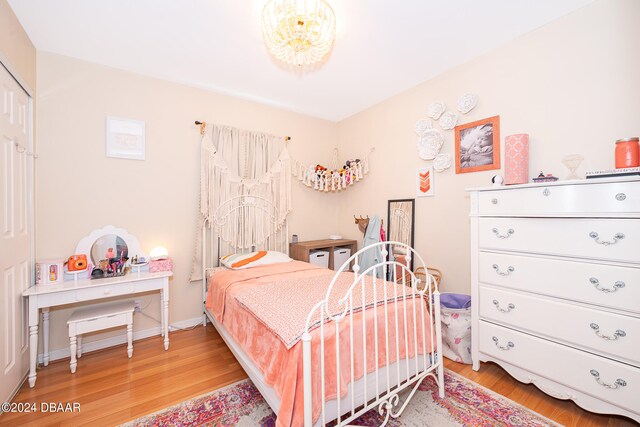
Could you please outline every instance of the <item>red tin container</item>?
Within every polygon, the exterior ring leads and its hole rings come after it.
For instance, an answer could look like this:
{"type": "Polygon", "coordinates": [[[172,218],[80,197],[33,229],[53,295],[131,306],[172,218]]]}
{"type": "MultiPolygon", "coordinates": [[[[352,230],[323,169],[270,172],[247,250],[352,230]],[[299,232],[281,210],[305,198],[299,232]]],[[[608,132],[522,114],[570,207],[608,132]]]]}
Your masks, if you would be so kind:
{"type": "Polygon", "coordinates": [[[638,137],[631,137],[622,139],[616,141],[615,156],[615,168],[627,168],[640,166],[640,146],[638,137]]]}

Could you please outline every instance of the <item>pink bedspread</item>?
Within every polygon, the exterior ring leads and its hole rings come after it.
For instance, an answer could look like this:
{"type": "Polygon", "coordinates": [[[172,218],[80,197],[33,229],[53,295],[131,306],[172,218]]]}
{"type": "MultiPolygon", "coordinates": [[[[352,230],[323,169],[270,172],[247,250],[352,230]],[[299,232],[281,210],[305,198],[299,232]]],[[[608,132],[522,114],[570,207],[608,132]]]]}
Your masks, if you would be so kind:
{"type": "MultiPolygon", "coordinates": [[[[292,262],[239,270],[217,271],[210,281],[206,306],[225,327],[263,373],[267,384],[274,388],[281,401],[276,423],[278,427],[303,426],[303,379],[302,346],[299,342],[288,349],[284,342],[257,318],[239,304],[236,299],[249,289],[291,280],[308,280],[312,278],[326,278],[325,291],[333,275],[332,271],[302,262],[292,262]]],[[[363,347],[362,315],[365,317],[367,350],[366,368],[361,356],[354,366],[354,375],[356,379],[375,369],[376,365],[384,366],[399,359],[415,357],[414,348],[409,348],[407,353],[402,345],[398,355],[394,344],[387,355],[385,345],[385,327],[378,327],[378,356],[376,360],[374,344],[374,318],[384,319],[384,306],[379,306],[354,315],[353,344],[357,350],[363,347]]],[[[337,397],[335,353],[335,328],[325,328],[325,396],[327,400],[337,397]]],[[[351,376],[348,344],[350,333],[349,322],[341,322],[340,331],[341,363],[340,396],[345,396],[351,376]]],[[[321,409],[319,372],[320,360],[319,329],[312,331],[313,417],[317,418],[321,409]]],[[[409,298],[406,302],[388,305],[387,316],[393,320],[397,310],[400,321],[398,330],[401,343],[405,340],[403,318],[412,319],[414,305],[409,298]]],[[[426,320],[427,329],[424,343],[420,327],[417,331],[419,347],[418,353],[422,353],[423,344],[430,352],[431,344],[431,330],[426,320]]],[[[287,299],[280,299],[272,309],[274,313],[281,313],[291,306],[287,299]]],[[[395,324],[389,326],[389,343],[395,343],[395,324]]],[[[409,339],[413,341],[413,327],[407,327],[409,339]]]]}
{"type": "MultiPolygon", "coordinates": [[[[271,331],[278,336],[289,349],[299,341],[305,330],[308,316],[318,302],[325,299],[328,287],[335,275],[331,270],[326,273],[298,279],[285,279],[244,290],[236,297],[236,301],[249,311],[271,331]],[[274,310],[273,307],[279,307],[284,300],[287,304],[286,310],[274,310]]],[[[375,303],[380,304],[412,296],[413,292],[409,287],[379,279],[373,280],[372,276],[365,276],[363,280],[359,280],[351,291],[353,312],[360,312],[363,306],[372,307],[375,303]]],[[[325,315],[336,317],[345,311],[345,305],[340,303],[340,299],[345,297],[355,279],[355,274],[351,272],[343,272],[336,281],[330,293],[325,315]]],[[[312,330],[320,324],[320,309],[315,309],[308,328],[312,330]]]]}

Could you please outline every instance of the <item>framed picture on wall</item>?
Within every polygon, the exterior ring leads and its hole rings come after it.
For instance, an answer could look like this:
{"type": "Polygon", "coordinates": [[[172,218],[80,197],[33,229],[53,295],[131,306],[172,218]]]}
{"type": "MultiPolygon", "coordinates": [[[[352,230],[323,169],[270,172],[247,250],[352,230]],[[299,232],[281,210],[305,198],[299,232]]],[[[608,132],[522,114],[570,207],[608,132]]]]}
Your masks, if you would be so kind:
{"type": "Polygon", "coordinates": [[[113,117],[108,116],[106,122],[106,156],[110,157],[139,160],[145,160],[145,122],[135,120],[113,117]]]}
{"type": "Polygon", "coordinates": [[[433,171],[433,167],[427,167],[423,168],[416,169],[416,197],[434,196],[434,184],[433,179],[434,175],[433,171]]]}
{"type": "Polygon", "coordinates": [[[455,127],[455,160],[456,174],[489,170],[500,169],[500,145],[499,116],[495,116],[488,118],[461,125],[455,127]]]}

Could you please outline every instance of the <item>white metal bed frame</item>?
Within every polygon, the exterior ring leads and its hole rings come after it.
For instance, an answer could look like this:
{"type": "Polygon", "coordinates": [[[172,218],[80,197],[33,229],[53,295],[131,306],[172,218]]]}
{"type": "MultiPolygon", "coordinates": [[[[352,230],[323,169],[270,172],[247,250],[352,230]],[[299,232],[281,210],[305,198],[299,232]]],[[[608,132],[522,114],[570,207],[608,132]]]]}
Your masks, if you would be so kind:
{"type": "MultiPolygon", "coordinates": [[[[440,397],[444,397],[444,375],[443,371],[439,292],[434,279],[428,275],[426,280],[433,285],[420,284],[420,279],[405,265],[386,258],[390,248],[396,244],[406,249],[408,261],[412,258],[427,270],[424,262],[411,246],[398,242],[382,242],[362,249],[351,256],[336,273],[329,286],[326,297],[317,303],[308,315],[306,329],[302,337],[304,384],[304,426],[323,425],[337,419],[337,426],[347,425],[372,408],[377,407],[380,414],[386,416],[381,426],[386,425],[389,420],[400,416],[424,379],[429,376],[435,379],[440,397]],[[354,295],[354,290],[359,283],[364,285],[366,275],[375,283],[387,277],[388,268],[395,282],[401,283],[402,295],[394,287],[394,295],[388,295],[384,286],[384,302],[378,303],[378,307],[384,306],[384,322],[374,316],[374,360],[378,361],[379,347],[378,333],[384,327],[384,348],[392,355],[395,349],[396,362],[379,367],[358,379],[354,378],[354,364],[360,359],[367,366],[366,317],[362,314],[363,341],[362,352],[348,344],[351,376],[346,395],[339,399],[325,400],[325,330],[336,328],[336,377],[339,388],[341,371],[348,368],[340,367],[340,348],[348,348],[338,333],[342,322],[349,321],[349,341],[353,342],[355,316],[360,310],[353,303],[359,299],[365,301],[364,286],[360,287],[362,295],[354,295]],[[314,313],[327,321],[319,324],[320,348],[321,414],[314,425],[312,414],[311,330],[314,313]],[[341,313],[332,315],[328,310],[329,297],[340,273],[348,270],[353,261],[354,279],[348,290],[339,300],[341,313]],[[364,252],[382,249],[383,261],[360,272],[360,261],[364,252]],[[430,325],[431,343],[429,347],[424,340],[419,347],[418,332],[425,338],[427,321],[430,325]],[[401,315],[394,309],[395,316],[390,316],[388,308],[392,304],[405,305],[401,315]],[[400,406],[399,393],[406,390],[410,392],[400,406]],[[389,342],[389,329],[395,327],[395,342],[389,342]],[[406,313],[409,301],[413,306],[411,317],[406,313]],[[399,340],[400,324],[404,330],[404,340],[399,340]],[[375,277],[379,266],[383,269],[382,277],[375,277]],[[401,349],[405,350],[405,358],[400,357],[401,349]],[[413,357],[408,356],[413,348],[413,357]],[[409,328],[413,329],[412,339],[409,328]]],[[[202,230],[203,278],[203,325],[209,319],[272,409],[277,415],[281,403],[274,389],[266,383],[263,374],[225,328],[204,306],[207,290],[207,271],[219,264],[219,255],[235,250],[276,250],[288,253],[287,229],[286,222],[279,226],[273,205],[264,198],[252,196],[237,196],[226,202],[214,213],[214,217],[206,220],[202,230]],[[271,232],[267,239],[237,248],[219,238],[230,220],[251,220],[260,217],[264,212],[268,213],[271,232]],[[250,212],[256,209],[261,210],[260,216],[250,212]],[[244,210],[244,216],[235,213],[244,210]]]]}

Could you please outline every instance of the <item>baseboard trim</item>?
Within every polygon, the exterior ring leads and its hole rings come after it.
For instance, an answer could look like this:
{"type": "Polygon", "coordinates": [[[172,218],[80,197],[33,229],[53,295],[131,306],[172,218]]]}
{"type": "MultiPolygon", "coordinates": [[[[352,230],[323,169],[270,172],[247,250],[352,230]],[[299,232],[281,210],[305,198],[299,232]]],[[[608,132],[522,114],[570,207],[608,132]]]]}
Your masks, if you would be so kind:
{"type": "MultiPolygon", "coordinates": [[[[83,354],[89,352],[127,343],[126,332],[124,334],[90,342],[83,343],[83,354]]],[[[170,332],[182,329],[193,327],[202,323],[202,316],[196,318],[188,319],[170,324],[169,327],[170,332]]],[[[155,327],[139,331],[134,331],[133,336],[134,341],[151,337],[161,335],[161,326],[155,327]]],[[[49,352],[49,360],[52,361],[66,358],[70,358],[70,349],[68,347],[51,351],[49,352]]],[[[43,364],[43,353],[38,353],[38,363],[43,364]]]]}

